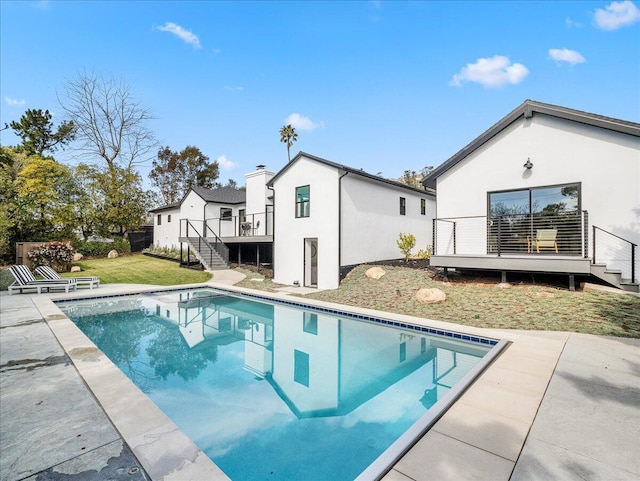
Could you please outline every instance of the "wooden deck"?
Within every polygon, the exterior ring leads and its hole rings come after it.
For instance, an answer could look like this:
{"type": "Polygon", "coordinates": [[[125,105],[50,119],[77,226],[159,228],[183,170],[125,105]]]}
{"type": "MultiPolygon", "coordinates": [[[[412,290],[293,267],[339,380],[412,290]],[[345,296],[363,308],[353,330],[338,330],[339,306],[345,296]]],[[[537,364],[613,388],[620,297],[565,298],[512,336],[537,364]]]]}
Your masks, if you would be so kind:
{"type": "Polygon", "coordinates": [[[505,271],[569,274],[582,274],[589,275],[591,271],[591,259],[575,256],[566,256],[544,253],[546,254],[528,254],[516,255],[504,254],[500,256],[494,255],[433,255],[430,259],[430,265],[434,267],[505,271]]]}

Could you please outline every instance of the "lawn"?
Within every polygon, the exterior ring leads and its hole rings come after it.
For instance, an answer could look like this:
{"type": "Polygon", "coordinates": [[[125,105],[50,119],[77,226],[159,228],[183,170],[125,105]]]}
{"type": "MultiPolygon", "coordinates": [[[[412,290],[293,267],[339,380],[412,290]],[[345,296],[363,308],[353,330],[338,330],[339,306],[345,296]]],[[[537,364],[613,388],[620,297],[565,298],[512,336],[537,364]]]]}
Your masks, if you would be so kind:
{"type": "Polygon", "coordinates": [[[178,263],[166,260],[154,258],[138,254],[109,259],[103,258],[78,261],[73,264],[81,267],[82,272],[60,274],[64,277],[85,276],[98,276],[103,284],[118,283],[125,283],[159,285],[163,286],[188,284],[205,282],[211,279],[211,274],[203,271],[181,268],[178,263]]]}

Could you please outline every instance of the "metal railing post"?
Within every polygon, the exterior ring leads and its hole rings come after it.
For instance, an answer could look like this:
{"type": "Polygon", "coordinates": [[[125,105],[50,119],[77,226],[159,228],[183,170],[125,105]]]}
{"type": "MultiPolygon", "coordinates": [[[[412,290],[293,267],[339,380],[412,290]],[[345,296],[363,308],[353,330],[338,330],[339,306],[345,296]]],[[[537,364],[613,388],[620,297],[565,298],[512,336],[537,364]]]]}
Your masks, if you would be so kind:
{"type": "Polygon", "coordinates": [[[453,253],[455,256],[457,252],[456,243],[456,222],[453,222],[453,253]]]}
{"type": "Polygon", "coordinates": [[[635,249],[636,245],[632,243],[631,246],[631,279],[632,283],[636,283],[635,268],[635,249]]]}
{"type": "Polygon", "coordinates": [[[501,217],[499,216],[497,217],[498,225],[498,229],[497,248],[497,256],[500,257],[501,255],[501,239],[502,235],[501,230],[501,217]]]}
{"type": "Polygon", "coordinates": [[[592,242],[592,263],[596,265],[596,225],[592,226],[592,233],[593,237],[592,242]]]}
{"type": "Polygon", "coordinates": [[[435,218],[433,219],[432,220],[432,253],[433,255],[437,255],[436,245],[437,233],[437,223],[435,218]]]}
{"type": "Polygon", "coordinates": [[[583,246],[584,252],[583,256],[586,260],[588,257],[588,213],[587,211],[583,211],[583,235],[584,237],[583,242],[583,246]]]}

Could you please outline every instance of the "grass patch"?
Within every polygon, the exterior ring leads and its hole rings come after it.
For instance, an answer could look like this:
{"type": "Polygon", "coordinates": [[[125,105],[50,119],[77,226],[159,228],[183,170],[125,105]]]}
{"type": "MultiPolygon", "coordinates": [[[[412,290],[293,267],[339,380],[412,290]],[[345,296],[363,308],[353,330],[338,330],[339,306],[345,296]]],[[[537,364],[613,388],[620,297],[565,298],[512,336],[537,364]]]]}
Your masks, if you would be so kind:
{"type": "Polygon", "coordinates": [[[398,267],[382,266],[386,273],[380,280],[366,278],[365,272],[370,266],[358,266],[345,278],[338,289],[310,294],[305,297],[349,305],[486,328],[562,331],[625,337],[640,338],[640,298],[627,295],[573,291],[537,285],[517,285],[504,289],[499,288],[496,283],[469,282],[463,283],[444,283],[433,279],[423,270],[398,267]],[[424,287],[437,287],[446,293],[447,301],[437,304],[419,304],[414,297],[418,289],[424,287]]]}
{"type": "Polygon", "coordinates": [[[211,279],[211,273],[183,268],[174,262],[142,255],[137,254],[111,259],[104,258],[78,261],[72,264],[81,267],[82,273],[65,273],[60,276],[65,277],[98,276],[103,284],[120,283],[145,284],[167,286],[206,282],[211,279]]]}

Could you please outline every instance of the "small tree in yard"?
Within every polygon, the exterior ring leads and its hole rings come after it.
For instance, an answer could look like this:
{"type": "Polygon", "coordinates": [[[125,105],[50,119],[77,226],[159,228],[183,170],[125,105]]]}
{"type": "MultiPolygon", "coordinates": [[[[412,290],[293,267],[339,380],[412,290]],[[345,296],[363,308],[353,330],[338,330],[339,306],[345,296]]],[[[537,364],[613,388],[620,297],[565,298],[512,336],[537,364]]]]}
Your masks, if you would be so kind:
{"type": "Polygon", "coordinates": [[[398,247],[404,255],[407,262],[411,254],[411,250],[415,247],[416,241],[416,237],[412,234],[408,234],[400,233],[397,242],[398,247]]]}

